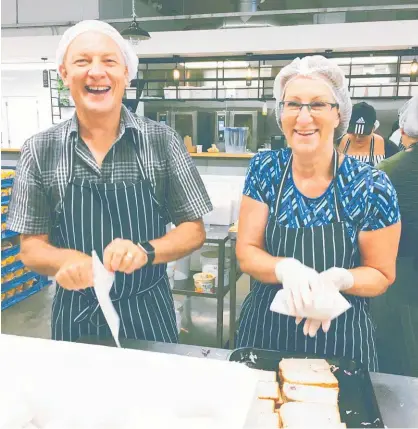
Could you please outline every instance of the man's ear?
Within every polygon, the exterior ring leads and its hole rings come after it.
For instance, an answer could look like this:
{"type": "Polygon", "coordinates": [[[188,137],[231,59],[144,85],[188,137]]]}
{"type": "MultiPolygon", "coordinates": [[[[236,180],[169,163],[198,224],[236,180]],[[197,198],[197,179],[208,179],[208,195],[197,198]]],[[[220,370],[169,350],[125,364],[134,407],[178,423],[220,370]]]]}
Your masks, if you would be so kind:
{"type": "Polygon", "coordinates": [[[59,66],[59,72],[62,80],[65,86],[68,86],[67,73],[67,71],[64,65],[63,64],[59,66]]]}

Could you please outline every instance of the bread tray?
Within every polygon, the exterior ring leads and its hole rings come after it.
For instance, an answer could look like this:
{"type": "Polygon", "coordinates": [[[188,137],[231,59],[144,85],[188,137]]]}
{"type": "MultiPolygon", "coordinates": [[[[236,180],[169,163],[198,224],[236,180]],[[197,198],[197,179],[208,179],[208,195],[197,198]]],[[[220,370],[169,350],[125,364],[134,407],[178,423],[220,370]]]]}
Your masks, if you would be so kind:
{"type": "MultiPolygon", "coordinates": [[[[341,421],[345,423],[348,428],[385,428],[384,423],[379,409],[369,373],[363,365],[347,358],[330,357],[325,357],[328,363],[332,366],[332,370],[339,383],[339,406],[341,421]]],[[[323,356],[317,356],[287,352],[282,352],[245,347],[237,349],[231,352],[228,359],[230,361],[239,362],[243,363],[252,368],[261,369],[278,372],[278,367],[279,363],[282,358],[320,358],[323,356]]]]}

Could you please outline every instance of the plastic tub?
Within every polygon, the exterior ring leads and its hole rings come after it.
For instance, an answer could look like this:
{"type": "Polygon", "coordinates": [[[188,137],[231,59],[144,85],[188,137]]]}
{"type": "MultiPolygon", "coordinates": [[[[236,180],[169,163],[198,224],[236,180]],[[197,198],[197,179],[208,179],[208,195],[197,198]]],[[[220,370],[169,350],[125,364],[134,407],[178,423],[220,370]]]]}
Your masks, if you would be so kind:
{"type": "Polygon", "coordinates": [[[203,272],[201,273],[194,274],[193,279],[194,279],[195,291],[201,293],[215,293],[215,277],[214,275],[210,273],[203,272]]]}

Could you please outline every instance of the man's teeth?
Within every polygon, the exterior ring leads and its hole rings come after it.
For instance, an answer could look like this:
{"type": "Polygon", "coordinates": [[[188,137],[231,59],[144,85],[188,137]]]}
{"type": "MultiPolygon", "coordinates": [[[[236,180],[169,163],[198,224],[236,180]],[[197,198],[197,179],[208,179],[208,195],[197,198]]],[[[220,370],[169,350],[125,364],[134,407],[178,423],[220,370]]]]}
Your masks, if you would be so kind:
{"type": "Polygon", "coordinates": [[[111,89],[110,88],[109,86],[86,86],[86,89],[90,92],[97,93],[106,92],[111,89]]]}

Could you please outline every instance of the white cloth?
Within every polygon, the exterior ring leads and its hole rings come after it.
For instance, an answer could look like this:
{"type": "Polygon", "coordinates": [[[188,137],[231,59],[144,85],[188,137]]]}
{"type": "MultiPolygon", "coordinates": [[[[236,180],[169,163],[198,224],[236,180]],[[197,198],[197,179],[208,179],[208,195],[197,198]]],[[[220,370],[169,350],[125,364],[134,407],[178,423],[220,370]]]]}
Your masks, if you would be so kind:
{"type": "Polygon", "coordinates": [[[402,136],[400,129],[396,129],[389,138],[389,140],[396,144],[398,146],[400,145],[402,136]]]}
{"type": "Polygon", "coordinates": [[[93,271],[94,287],[97,298],[106,320],[108,324],[117,347],[121,347],[119,340],[120,319],[110,298],[110,291],[115,279],[115,274],[106,270],[95,251],[92,252],[93,264],[93,271]]]}
{"type": "Polygon", "coordinates": [[[137,74],[138,58],[131,44],[121,36],[121,34],[113,27],[109,24],[98,20],[86,20],[80,22],[66,30],[60,40],[56,53],[56,62],[58,71],[63,62],[66,53],[69,46],[74,39],[81,34],[89,31],[101,33],[106,35],[113,39],[120,49],[124,58],[127,69],[128,67],[129,81],[135,78],[137,74]]]}
{"type": "Polygon", "coordinates": [[[294,317],[313,319],[322,321],[333,320],[349,309],[351,305],[337,289],[331,289],[325,294],[315,295],[313,306],[296,311],[288,305],[290,290],[281,289],[276,294],[270,306],[270,310],[275,312],[294,317]]]}
{"type": "Polygon", "coordinates": [[[403,105],[399,111],[399,124],[401,129],[403,129],[406,135],[413,138],[418,138],[418,95],[412,97],[408,102],[403,105]]]}
{"type": "Polygon", "coordinates": [[[340,67],[335,63],[324,57],[319,55],[305,57],[301,59],[297,58],[288,65],[283,68],[276,77],[274,84],[273,93],[276,100],[276,118],[280,128],[282,124],[280,120],[281,114],[279,102],[281,101],[287,86],[291,81],[299,76],[322,80],[329,86],[334,96],[335,100],[339,105],[340,123],[335,132],[335,137],[338,138],[345,134],[348,127],[352,112],[352,104],[348,88],[348,84],[344,74],[340,67]]]}

